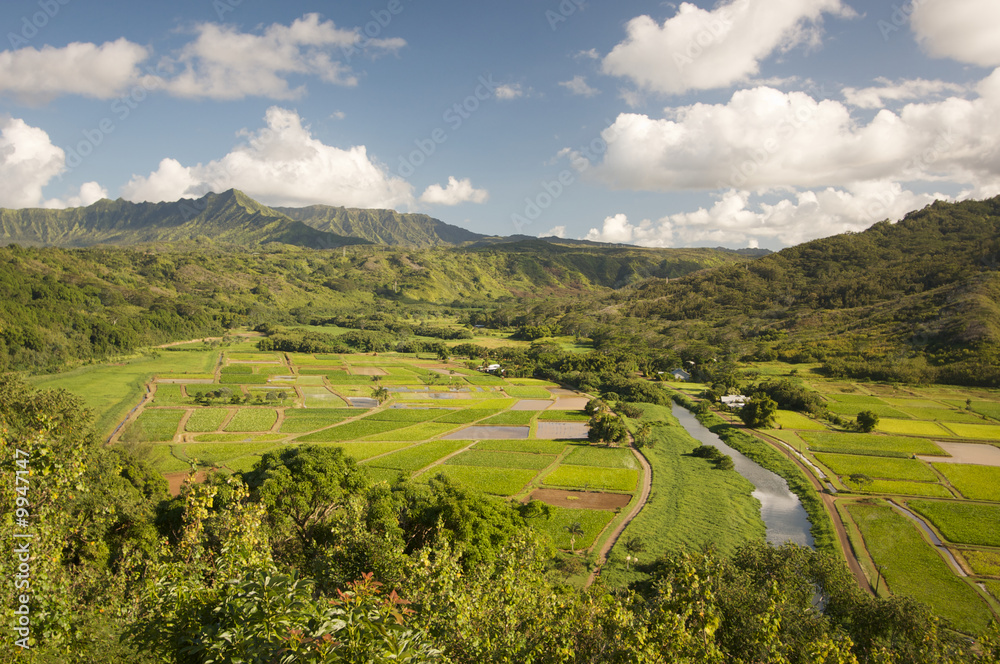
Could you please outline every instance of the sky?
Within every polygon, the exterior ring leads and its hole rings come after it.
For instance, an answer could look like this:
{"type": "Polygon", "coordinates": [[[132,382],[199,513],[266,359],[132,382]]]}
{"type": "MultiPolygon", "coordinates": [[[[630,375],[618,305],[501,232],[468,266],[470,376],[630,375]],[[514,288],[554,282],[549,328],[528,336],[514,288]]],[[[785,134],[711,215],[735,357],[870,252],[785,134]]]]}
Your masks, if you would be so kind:
{"type": "Polygon", "coordinates": [[[237,188],[268,205],[298,207],[319,204],[422,212],[481,234],[565,237],[655,247],[717,246],[779,248],[892,220],[935,201],[1000,196],[1000,4],[995,0],[734,0],[673,3],[632,0],[569,0],[312,2],[253,0],[4,0],[0,13],[0,208],[75,207],[104,198],[159,202],[237,188]]]}

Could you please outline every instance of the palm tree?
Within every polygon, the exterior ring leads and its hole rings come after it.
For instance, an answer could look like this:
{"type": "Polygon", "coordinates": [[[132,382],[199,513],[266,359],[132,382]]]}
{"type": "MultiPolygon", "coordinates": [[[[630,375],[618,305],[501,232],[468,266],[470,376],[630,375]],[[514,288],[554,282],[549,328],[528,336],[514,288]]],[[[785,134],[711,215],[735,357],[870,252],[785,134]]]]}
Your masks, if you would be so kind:
{"type": "Polygon", "coordinates": [[[584,530],[579,522],[573,522],[573,523],[565,527],[570,536],[571,542],[571,553],[575,553],[575,541],[578,536],[582,536],[584,534],[584,530]]]}
{"type": "Polygon", "coordinates": [[[379,386],[372,390],[372,398],[376,399],[379,405],[380,405],[389,398],[389,393],[388,389],[383,386],[379,386]]]}
{"type": "Polygon", "coordinates": [[[649,422],[641,422],[637,430],[635,438],[637,443],[637,447],[644,447],[649,444],[652,430],[652,424],[649,422]]]}

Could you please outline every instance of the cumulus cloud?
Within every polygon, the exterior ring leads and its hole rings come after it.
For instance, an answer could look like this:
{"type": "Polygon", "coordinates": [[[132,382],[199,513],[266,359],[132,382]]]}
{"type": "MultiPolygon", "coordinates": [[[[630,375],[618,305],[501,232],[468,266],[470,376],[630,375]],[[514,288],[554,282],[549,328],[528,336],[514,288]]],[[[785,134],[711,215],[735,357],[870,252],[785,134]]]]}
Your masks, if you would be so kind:
{"type": "Polygon", "coordinates": [[[556,226],[542,234],[538,237],[548,237],[565,238],[566,236],[567,229],[565,225],[556,226]]]}
{"type": "Polygon", "coordinates": [[[123,38],[102,45],[75,42],[60,48],[45,46],[39,50],[32,47],[0,52],[0,94],[6,94],[28,103],[43,103],[65,94],[73,94],[102,99],[109,99],[120,95],[142,77],[139,66],[150,54],[146,49],[123,38]]]}
{"type": "Polygon", "coordinates": [[[525,93],[520,84],[502,84],[497,87],[494,94],[498,100],[512,100],[524,96],[525,93]]]}
{"type": "Polygon", "coordinates": [[[817,100],[802,92],[784,92],[764,87],[737,91],[726,104],[699,104],[668,110],[664,119],[638,114],[621,114],[605,132],[609,144],[603,160],[590,174],[615,188],[653,191],[729,189],[766,190],[775,188],[844,186],[863,181],[947,181],[977,187],[1000,181],[1000,161],[997,157],[1000,140],[1000,69],[979,84],[977,99],[950,98],[939,101],[906,104],[898,113],[882,109],[867,123],[855,119],[846,105],[834,100],[817,100]]]}
{"type": "Polygon", "coordinates": [[[950,198],[943,194],[920,194],[905,189],[897,182],[868,182],[848,187],[798,192],[793,197],[767,202],[746,191],[731,190],[722,194],[714,204],[694,211],[672,214],[655,221],[645,220],[633,225],[623,213],[606,218],[601,228],[592,228],[583,239],[603,242],[628,243],[649,247],[665,247],[704,244],[759,246],[760,240],[772,240],[788,246],[848,231],[859,232],[882,220],[896,221],[912,210],[921,208],[937,200],[950,198]]]}
{"type": "Polygon", "coordinates": [[[186,167],[174,159],[163,159],[157,170],[146,176],[134,175],[122,192],[123,197],[135,201],[166,201],[236,188],[269,205],[296,206],[324,204],[354,207],[385,208],[408,207],[413,203],[412,187],[405,181],[389,174],[385,168],[371,159],[363,145],[342,149],[326,145],[314,137],[295,111],[272,106],[266,113],[267,127],[255,132],[243,131],[246,141],[218,160],[186,167]]]}
{"type": "Polygon", "coordinates": [[[843,90],[844,98],[847,104],[865,109],[880,109],[885,107],[888,102],[897,102],[918,99],[925,100],[940,97],[946,95],[960,95],[966,90],[963,86],[945,81],[918,79],[896,82],[880,77],[875,80],[880,85],[860,89],[848,87],[843,90]]]}
{"type": "Polygon", "coordinates": [[[1000,5],[994,0],[922,0],[912,3],[911,27],[918,41],[928,54],[936,57],[949,58],[962,62],[987,67],[1000,66],[1000,5]]]}
{"type": "Polygon", "coordinates": [[[600,94],[600,91],[590,86],[586,81],[584,76],[578,75],[567,81],[560,82],[557,84],[569,90],[572,94],[587,97],[592,97],[600,94]]]}
{"type": "Polygon", "coordinates": [[[44,202],[42,207],[51,208],[61,208],[84,207],[88,206],[100,200],[108,197],[108,191],[96,181],[85,182],[80,188],[79,192],[64,199],[51,199],[44,202]]]}
{"type": "MultiPolygon", "coordinates": [[[[196,39],[184,47],[176,58],[163,60],[162,67],[173,70],[181,70],[166,81],[167,89],[173,94],[184,97],[206,97],[216,99],[238,99],[248,96],[260,96],[277,99],[288,99],[300,96],[305,92],[304,86],[292,87],[288,78],[293,75],[311,75],[336,85],[353,86],[358,83],[349,66],[337,58],[362,42],[362,36],[356,31],[336,27],[332,21],[321,21],[318,14],[312,13],[294,21],[291,25],[271,24],[260,35],[240,32],[233,26],[205,23],[196,26],[196,39]]],[[[366,40],[365,49],[397,50],[406,44],[402,39],[366,40]]]]}
{"type": "Polygon", "coordinates": [[[431,205],[453,206],[468,202],[480,204],[486,202],[490,196],[486,189],[475,189],[469,179],[459,180],[450,175],[447,186],[443,187],[439,184],[430,185],[420,197],[420,202],[431,205]]]}
{"type": "Polygon", "coordinates": [[[641,88],[668,94],[679,94],[692,90],[722,88],[757,74],[762,61],[777,51],[786,51],[800,44],[817,44],[819,25],[824,14],[852,16],[854,12],[839,0],[784,0],[780,2],[752,2],[748,0],[732,0],[713,10],[705,10],[687,2],[681,3],[675,16],[660,24],[649,16],[640,16],[627,23],[627,39],[616,46],[602,61],[603,73],[630,79],[641,88]]]}

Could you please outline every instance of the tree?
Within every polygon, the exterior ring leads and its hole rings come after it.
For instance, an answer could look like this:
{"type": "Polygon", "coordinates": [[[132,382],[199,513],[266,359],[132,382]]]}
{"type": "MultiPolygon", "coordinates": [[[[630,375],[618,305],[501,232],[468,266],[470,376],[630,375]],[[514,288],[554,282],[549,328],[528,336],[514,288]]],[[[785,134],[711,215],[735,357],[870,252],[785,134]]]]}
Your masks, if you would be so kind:
{"type": "Polygon", "coordinates": [[[372,396],[378,403],[380,405],[389,399],[390,395],[388,389],[383,386],[376,387],[372,391],[372,396]]]}
{"type": "Polygon", "coordinates": [[[747,427],[756,429],[767,428],[773,425],[778,406],[776,402],[767,396],[755,396],[749,399],[739,413],[741,419],[747,427]]]}
{"type": "Polygon", "coordinates": [[[636,447],[640,449],[647,446],[652,447],[653,443],[652,436],[652,424],[649,422],[641,422],[635,434],[635,439],[636,447]]]}
{"type": "Polygon", "coordinates": [[[858,413],[856,422],[858,430],[866,433],[874,431],[879,422],[879,417],[874,411],[863,411],[858,413]]]}
{"type": "Polygon", "coordinates": [[[609,445],[613,443],[623,443],[628,440],[628,431],[623,421],[617,416],[612,413],[601,413],[592,417],[589,422],[590,428],[588,434],[588,439],[592,442],[598,443],[603,442],[609,445]]]}
{"type": "Polygon", "coordinates": [[[873,483],[873,479],[867,475],[862,473],[854,473],[849,476],[848,480],[857,487],[858,491],[864,491],[873,483]]]}
{"type": "Polygon", "coordinates": [[[577,537],[585,535],[581,524],[578,522],[573,522],[573,523],[565,527],[570,536],[571,546],[571,552],[575,553],[575,541],[577,537]]]}

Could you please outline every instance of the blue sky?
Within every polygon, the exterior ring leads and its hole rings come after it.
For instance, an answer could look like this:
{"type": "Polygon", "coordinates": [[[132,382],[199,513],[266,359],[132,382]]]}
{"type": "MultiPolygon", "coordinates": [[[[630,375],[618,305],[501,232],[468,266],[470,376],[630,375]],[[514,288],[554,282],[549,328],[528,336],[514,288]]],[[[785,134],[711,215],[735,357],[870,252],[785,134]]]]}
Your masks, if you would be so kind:
{"type": "Polygon", "coordinates": [[[854,0],[737,0],[684,3],[584,0],[511,0],[501,3],[408,0],[338,3],[250,0],[180,0],[172,3],[69,0],[9,0],[0,7],[0,26],[5,27],[0,65],[0,207],[79,206],[103,197],[158,201],[238,187],[266,204],[300,206],[318,203],[424,212],[481,233],[550,235],[657,246],[758,246],[776,248],[893,219],[937,199],[980,198],[1000,194],[1000,72],[1000,6],[993,0],[866,1],[854,0]]]}

